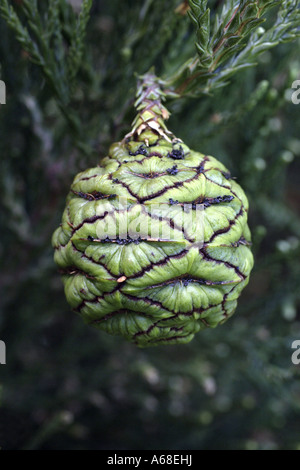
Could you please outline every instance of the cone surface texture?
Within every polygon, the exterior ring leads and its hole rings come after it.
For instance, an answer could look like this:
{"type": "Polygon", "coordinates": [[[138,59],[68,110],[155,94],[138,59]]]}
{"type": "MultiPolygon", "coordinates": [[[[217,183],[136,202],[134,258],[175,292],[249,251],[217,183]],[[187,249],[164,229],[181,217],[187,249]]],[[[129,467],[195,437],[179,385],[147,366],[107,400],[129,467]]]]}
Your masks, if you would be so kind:
{"type": "Polygon", "coordinates": [[[131,131],[122,142],[112,145],[108,155],[100,164],[77,175],[71,187],[61,224],[54,234],[55,261],[61,272],[68,303],[87,323],[114,335],[120,335],[141,347],[165,344],[189,342],[199,330],[209,327],[214,327],[226,321],[235,311],[239,295],[248,282],[253,263],[250,247],[250,234],[247,222],[248,202],[243,190],[231,177],[227,169],[216,159],[190,149],[167,130],[164,123],[169,114],[162,104],[163,95],[157,81],[149,77],[146,85],[141,85],[136,105],[138,112],[131,131]]]}

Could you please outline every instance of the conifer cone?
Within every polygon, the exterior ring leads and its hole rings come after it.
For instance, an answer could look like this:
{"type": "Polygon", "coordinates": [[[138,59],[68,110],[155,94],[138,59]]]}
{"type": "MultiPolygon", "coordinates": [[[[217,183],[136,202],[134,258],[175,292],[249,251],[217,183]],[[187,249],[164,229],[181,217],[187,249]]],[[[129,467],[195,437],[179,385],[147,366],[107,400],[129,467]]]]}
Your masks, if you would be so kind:
{"type": "Polygon", "coordinates": [[[111,334],[121,335],[141,347],[165,344],[190,342],[196,332],[208,327],[215,327],[224,322],[234,313],[239,295],[248,282],[253,263],[250,247],[250,233],[247,223],[248,202],[242,188],[232,179],[228,170],[215,158],[192,150],[168,130],[165,123],[169,114],[163,103],[165,95],[161,81],[151,74],[146,74],[138,87],[136,106],[137,114],[130,133],[120,142],[112,145],[107,156],[100,164],[77,175],[71,187],[61,224],[54,234],[55,261],[60,268],[67,300],[76,313],[81,315],[85,322],[111,334]]]}

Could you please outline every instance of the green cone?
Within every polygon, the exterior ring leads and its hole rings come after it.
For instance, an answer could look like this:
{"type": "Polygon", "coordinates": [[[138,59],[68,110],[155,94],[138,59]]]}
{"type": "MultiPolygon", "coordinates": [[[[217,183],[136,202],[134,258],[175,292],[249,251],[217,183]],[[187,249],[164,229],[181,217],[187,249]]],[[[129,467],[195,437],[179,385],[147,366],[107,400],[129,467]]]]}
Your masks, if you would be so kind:
{"type": "Polygon", "coordinates": [[[138,91],[136,106],[138,113],[131,132],[119,143],[112,145],[108,156],[98,166],[77,174],[71,187],[61,225],[54,233],[55,260],[62,274],[67,300],[75,312],[79,313],[87,323],[112,334],[121,335],[141,347],[163,344],[188,343],[199,330],[223,323],[234,313],[239,295],[248,282],[253,260],[250,248],[250,234],[247,222],[248,202],[243,190],[231,177],[227,169],[214,158],[191,150],[171,133],[164,125],[169,113],[162,104],[164,97],[160,81],[150,74],[144,77],[138,91]]]}

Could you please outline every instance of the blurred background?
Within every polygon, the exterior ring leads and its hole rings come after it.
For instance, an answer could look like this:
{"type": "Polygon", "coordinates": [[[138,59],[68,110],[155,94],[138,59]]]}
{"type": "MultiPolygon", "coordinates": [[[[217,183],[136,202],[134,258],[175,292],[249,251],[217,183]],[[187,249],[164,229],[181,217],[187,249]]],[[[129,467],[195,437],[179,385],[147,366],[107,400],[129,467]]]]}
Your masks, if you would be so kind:
{"type": "MultiPolygon", "coordinates": [[[[292,363],[292,342],[300,339],[300,159],[300,106],[292,103],[292,83],[300,77],[299,40],[278,46],[260,56],[256,67],[247,69],[234,76],[226,87],[198,99],[185,98],[167,104],[172,114],[167,127],[192,148],[214,156],[224,163],[246,192],[250,204],[249,223],[252,231],[255,265],[249,285],[243,292],[235,315],[223,326],[199,333],[190,344],[139,349],[118,337],[112,337],[85,325],[66,303],[61,280],[53,261],[51,235],[60,222],[68,189],[76,173],[99,163],[112,142],[122,138],[130,128],[137,73],[145,73],[153,64],[161,77],[176,69],[194,50],[194,30],[186,14],[175,12],[181,1],[94,1],[88,26],[83,61],[72,84],[65,80],[62,68],[57,68],[58,90],[24,49],[4,19],[0,20],[0,78],[5,81],[7,89],[6,104],[0,106],[0,220],[1,296],[0,339],[6,342],[7,365],[0,365],[0,448],[5,449],[150,449],[300,449],[300,366],[292,363]]],[[[57,61],[63,56],[71,37],[80,1],[59,1],[63,43],[57,49],[57,61]]],[[[10,2],[26,26],[21,0],[10,2]]],[[[212,15],[222,1],[211,1],[212,15]]]]}

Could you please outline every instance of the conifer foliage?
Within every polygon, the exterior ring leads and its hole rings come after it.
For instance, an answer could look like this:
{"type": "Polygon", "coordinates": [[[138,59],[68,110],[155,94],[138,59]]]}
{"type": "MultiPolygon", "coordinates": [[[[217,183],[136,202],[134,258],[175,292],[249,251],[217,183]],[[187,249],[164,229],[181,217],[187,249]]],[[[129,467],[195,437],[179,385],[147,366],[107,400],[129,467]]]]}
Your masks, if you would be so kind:
{"type": "Polygon", "coordinates": [[[6,104],[0,106],[1,260],[1,294],[0,340],[6,343],[6,365],[0,364],[0,446],[5,449],[266,449],[299,449],[299,370],[295,342],[300,339],[299,294],[300,265],[299,164],[300,149],[299,132],[300,121],[297,88],[300,75],[299,46],[300,9],[298,0],[273,1],[193,0],[107,2],[64,0],[0,0],[0,78],[6,84],[6,104]],[[103,334],[83,325],[80,319],[70,313],[53,260],[51,236],[60,221],[67,193],[75,174],[97,165],[108,153],[109,146],[130,132],[137,77],[150,71],[156,74],[164,90],[167,108],[172,113],[167,125],[176,136],[205,155],[215,155],[242,186],[249,200],[249,215],[255,263],[250,282],[241,297],[236,316],[217,328],[204,330],[188,344],[140,350],[123,339],[103,334]]]}

